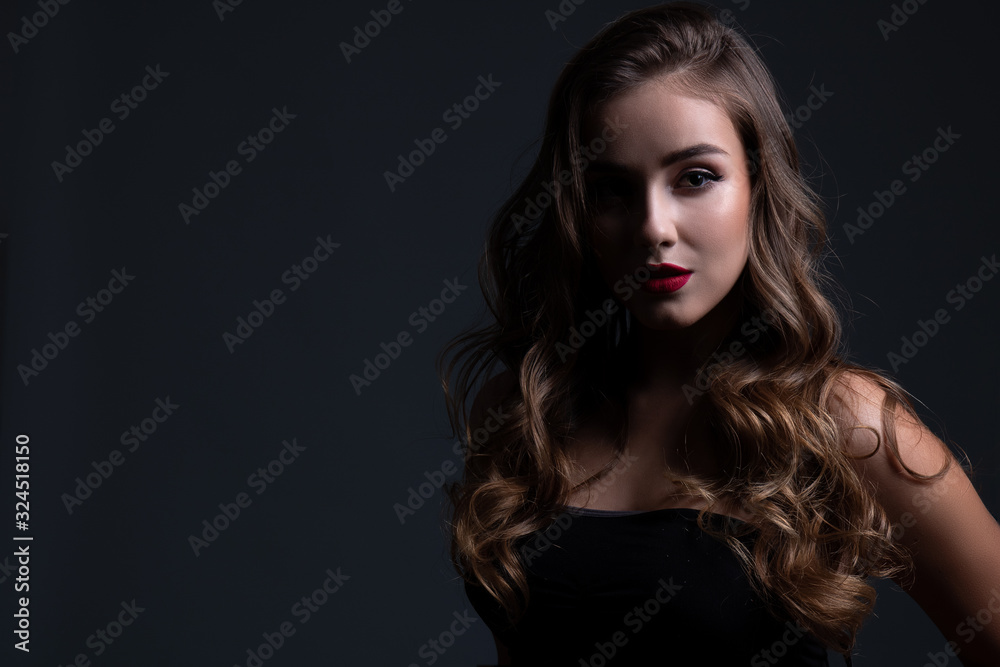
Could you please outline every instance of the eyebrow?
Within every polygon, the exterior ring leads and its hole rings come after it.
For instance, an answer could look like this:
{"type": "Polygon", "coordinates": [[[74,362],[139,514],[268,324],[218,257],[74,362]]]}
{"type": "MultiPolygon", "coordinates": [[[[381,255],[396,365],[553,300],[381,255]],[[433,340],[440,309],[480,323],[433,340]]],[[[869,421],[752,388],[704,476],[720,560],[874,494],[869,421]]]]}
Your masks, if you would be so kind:
{"type": "MultiPolygon", "coordinates": [[[[668,167],[677,162],[704,155],[717,154],[729,156],[728,152],[717,146],[705,143],[700,143],[668,153],[661,161],[661,167],[668,167]]],[[[594,170],[616,172],[625,172],[630,171],[626,166],[605,160],[596,160],[588,166],[587,171],[594,170]]]]}

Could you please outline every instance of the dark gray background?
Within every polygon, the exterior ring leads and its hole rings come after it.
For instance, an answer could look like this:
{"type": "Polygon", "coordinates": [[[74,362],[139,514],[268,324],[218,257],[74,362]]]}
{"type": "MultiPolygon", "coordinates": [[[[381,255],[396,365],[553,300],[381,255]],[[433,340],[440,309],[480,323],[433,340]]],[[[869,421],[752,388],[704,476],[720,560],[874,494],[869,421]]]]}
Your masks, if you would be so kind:
{"type": "MultiPolygon", "coordinates": [[[[386,2],[244,2],[220,19],[210,0],[184,3],[69,2],[16,53],[5,43],[6,218],[0,250],[4,262],[2,480],[12,480],[15,434],[31,437],[31,657],[4,646],[14,664],[60,665],[85,652],[94,665],[245,665],[248,650],[288,620],[297,630],[265,665],[334,664],[427,665],[421,647],[470,606],[446,558],[439,491],[402,526],[392,507],[447,461],[457,462],[432,361],[444,342],[475,321],[483,309],[474,269],[489,217],[528,169],[550,89],[563,63],[606,22],[645,3],[588,1],[553,30],[543,14],[560,2],[410,3],[348,65],[338,46],[386,2]],[[244,170],[187,226],[177,208],[231,159],[240,159],[244,170]],[[382,174],[439,126],[449,138],[392,194],[382,174]],[[276,287],[287,300],[231,355],[221,337],[276,287]],[[196,558],[187,540],[241,492],[249,492],[252,504],[196,558]],[[77,168],[58,182],[50,165],[107,116],[116,126],[77,168]],[[26,387],[16,369],[72,319],[82,330],[26,387]],[[414,341],[358,396],[347,379],[404,330],[414,341]],[[61,498],[117,448],[125,462],[70,516],[61,498]],[[268,122],[274,106],[297,116],[252,163],[244,163],[236,146],[268,122]],[[135,452],[127,452],[118,438],[168,396],[179,408],[135,452]],[[341,246],[293,293],[280,276],[327,235],[341,246]],[[169,75],[125,120],[118,120],[108,107],[158,63],[169,75]],[[304,625],[290,608],[338,568],[351,579],[304,625]],[[306,450],[258,496],[246,480],[294,437],[306,450]],[[98,657],[86,641],[132,599],[146,610],[98,657]],[[502,85],[456,130],[441,115],[490,74],[502,85]],[[420,334],[407,319],[454,279],[470,287],[420,334]],[[87,325],[76,305],[97,293],[122,266],[136,279],[87,325]]],[[[894,11],[889,2],[719,2],[756,40],[792,111],[807,103],[812,85],[834,93],[796,132],[811,180],[827,201],[834,253],[829,263],[849,298],[849,347],[853,360],[887,370],[891,353],[940,307],[952,318],[895,376],[924,403],[923,414],[937,433],[965,447],[978,468],[982,499],[995,514],[1000,505],[996,331],[1000,281],[989,282],[958,312],[945,295],[1000,249],[995,202],[995,5],[927,2],[886,40],[876,24],[894,11]],[[908,190],[862,235],[850,242],[843,228],[898,178],[908,190]],[[916,183],[901,171],[903,162],[931,145],[941,126],[962,136],[916,183]]],[[[946,642],[916,604],[892,584],[880,584],[878,606],[863,630],[855,665],[920,665],[946,642]]],[[[479,620],[434,664],[471,665],[496,659],[487,628],[479,620]]],[[[3,12],[3,32],[20,30],[22,17],[40,11],[36,3],[18,2],[3,12]]],[[[13,578],[1,572],[6,636],[12,642],[13,578]]]]}

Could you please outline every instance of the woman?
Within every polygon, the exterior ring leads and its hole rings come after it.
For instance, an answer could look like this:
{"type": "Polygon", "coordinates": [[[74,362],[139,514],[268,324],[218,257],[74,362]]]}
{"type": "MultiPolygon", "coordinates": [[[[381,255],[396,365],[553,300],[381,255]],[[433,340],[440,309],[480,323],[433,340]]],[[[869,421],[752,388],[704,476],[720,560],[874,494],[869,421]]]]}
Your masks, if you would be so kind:
{"type": "Polygon", "coordinates": [[[551,95],[543,144],[530,174],[495,217],[480,268],[480,281],[496,323],[460,337],[445,349],[457,357],[440,370],[452,425],[468,442],[464,480],[452,487],[452,557],[473,603],[494,632],[501,664],[589,665],[672,664],[827,665],[827,647],[849,656],[858,631],[875,602],[867,576],[892,577],[918,602],[950,642],[940,652],[968,665],[1000,664],[1000,621],[971,628],[965,621],[1000,601],[1000,530],[949,449],[921,423],[903,389],[890,379],[840,358],[841,327],[836,312],[822,291],[825,221],[816,197],[799,173],[797,151],[768,70],[745,40],[697,4],[674,3],[633,11],[606,27],[567,64],[551,95]],[[499,362],[505,368],[483,384],[467,417],[464,406],[480,376],[488,377],[499,362]],[[463,357],[453,391],[448,379],[463,357]]]}

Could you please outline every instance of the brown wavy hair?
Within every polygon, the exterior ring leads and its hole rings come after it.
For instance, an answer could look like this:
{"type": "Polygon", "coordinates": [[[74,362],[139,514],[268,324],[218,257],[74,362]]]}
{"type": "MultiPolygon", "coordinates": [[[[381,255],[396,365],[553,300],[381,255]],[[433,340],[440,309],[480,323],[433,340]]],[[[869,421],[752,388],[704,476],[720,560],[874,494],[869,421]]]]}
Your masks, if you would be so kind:
{"type": "MultiPolygon", "coordinates": [[[[632,11],[606,26],[567,63],[551,92],[542,144],[528,176],[494,216],[479,267],[479,280],[493,323],[461,333],[444,348],[436,361],[452,428],[466,441],[464,479],[449,486],[451,559],[462,578],[487,590],[516,621],[530,600],[524,566],[518,557],[517,541],[549,525],[573,491],[606,476],[608,467],[572,488],[574,466],[565,441],[601,401],[623,402],[628,378],[623,370],[635,351],[636,325],[623,307],[595,326],[593,314],[613,293],[600,275],[590,246],[592,220],[582,178],[589,159],[580,145],[585,120],[611,98],[666,73],[685,93],[723,107],[743,141],[751,174],[750,257],[735,287],[741,296],[740,323],[765,315],[772,324],[742,355],[701,367],[712,378],[705,391],[698,391],[692,419],[706,419],[723,462],[721,477],[710,479],[679,473],[667,478],[708,502],[697,518],[702,529],[725,541],[740,559],[759,595],[775,603],[832,649],[849,655],[863,620],[873,608],[876,594],[865,578],[913,575],[909,553],[893,540],[891,522],[850,462],[846,447],[852,426],[834,417],[831,407],[840,386],[867,379],[884,392],[881,421],[885,444],[913,478],[929,480],[945,475],[953,459],[934,475],[922,475],[902,464],[892,423],[898,407],[917,417],[905,390],[884,374],[847,361],[842,351],[842,324],[824,289],[835,286],[825,271],[826,223],[819,199],[800,173],[798,153],[774,81],[750,42],[697,3],[675,2],[632,11]],[[507,385],[489,390],[504,418],[487,430],[471,419],[464,406],[481,378],[488,378],[499,363],[506,369],[507,385]],[[754,516],[754,523],[715,528],[706,516],[727,496],[737,500],[754,516]],[[567,354],[567,339],[590,319],[585,344],[567,354]],[[739,531],[759,530],[751,552],[737,539],[739,531]],[[449,381],[458,366],[453,390],[449,381]]],[[[741,334],[735,327],[717,349],[724,350],[741,334]]]]}

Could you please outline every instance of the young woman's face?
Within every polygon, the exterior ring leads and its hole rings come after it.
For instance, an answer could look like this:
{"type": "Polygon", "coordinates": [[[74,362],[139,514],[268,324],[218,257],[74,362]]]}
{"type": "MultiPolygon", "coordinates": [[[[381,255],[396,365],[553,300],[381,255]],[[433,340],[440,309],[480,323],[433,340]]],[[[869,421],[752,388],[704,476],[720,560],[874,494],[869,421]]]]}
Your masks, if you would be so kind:
{"type": "Polygon", "coordinates": [[[625,128],[584,170],[588,196],[596,212],[594,232],[591,240],[604,279],[637,320],[649,329],[670,330],[691,326],[716,308],[734,286],[748,259],[750,184],[744,145],[722,107],[677,93],[663,78],[652,80],[603,104],[588,125],[584,145],[615,121],[625,128]],[[654,265],[669,263],[691,273],[675,277],[654,265]],[[651,278],[638,290],[631,288],[645,276],[642,266],[651,271],[651,278]]]}

